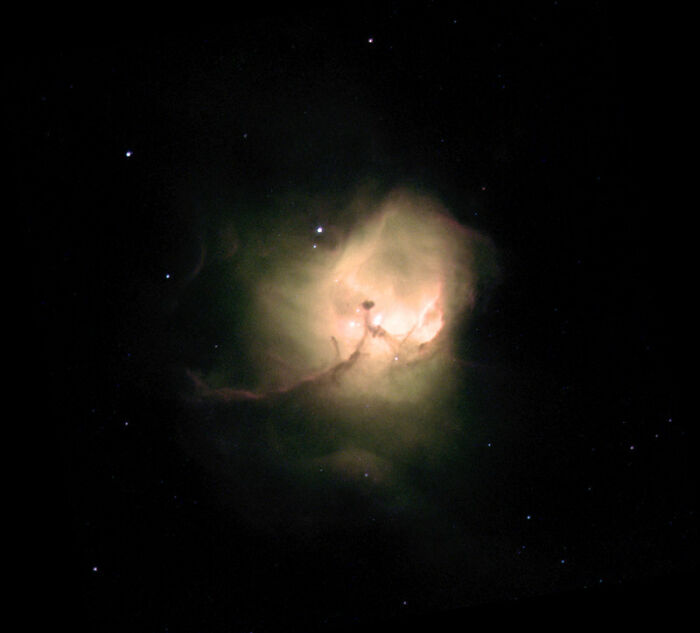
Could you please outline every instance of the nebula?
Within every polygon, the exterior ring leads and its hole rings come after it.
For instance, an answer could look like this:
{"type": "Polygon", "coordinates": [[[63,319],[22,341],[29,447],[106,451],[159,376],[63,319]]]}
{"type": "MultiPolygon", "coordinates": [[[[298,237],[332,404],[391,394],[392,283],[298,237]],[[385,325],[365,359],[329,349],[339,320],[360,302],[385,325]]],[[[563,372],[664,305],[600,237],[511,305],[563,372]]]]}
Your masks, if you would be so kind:
{"type": "Polygon", "coordinates": [[[204,370],[189,369],[194,401],[220,411],[216,428],[203,433],[216,436],[217,455],[224,455],[231,478],[241,478],[232,446],[263,446],[258,458],[246,457],[246,465],[253,460],[266,475],[284,465],[281,479],[299,482],[317,474],[364,486],[371,482],[378,494],[401,495],[406,494],[405,468],[415,459],[438,459],[451,449],[453,436],[468,422],[460,388],[465,361],[464,334],[482,291],[495,277],[496,266],[493,247],[487,238],[459,224],[435,198],[404,188],[380,197],[358,195],[340,207],[331,208],[312,199],[281,202],[278,213],[267,214],[237,231],[231,257],[222,264],[227,271],[217,286],[220,302],[235,304],[233,352],[204,370]]]}
{"type": "Polygon", "coordinates": [[[475,270],[475,250],[483,250],[485,239],[454,221],[434,199],[401,190],[392,192],[377,205],[361,212],[341,243],[329,248],[322,248],[324,226],[315,227],[315,241],[282,230],[267,244],[264,267],[254,264],[241,272],[256,286],[248,309],[254,322],[248,343],[251,358],[255,358],[257,381],[254,385],[212,388],[202,379],[196,379],[200,392],[208,397],[230,400],[271,397],[311,383],[323,388],[328,399],[347,402],[377,399],[404,402],[427,396],[435,386],[416,366],[438,355],[448,363],[454,352],[453,336],[476,302],[479,271],[475,270]],[[408,390],[405,377],[418,375],[408,390]]]}

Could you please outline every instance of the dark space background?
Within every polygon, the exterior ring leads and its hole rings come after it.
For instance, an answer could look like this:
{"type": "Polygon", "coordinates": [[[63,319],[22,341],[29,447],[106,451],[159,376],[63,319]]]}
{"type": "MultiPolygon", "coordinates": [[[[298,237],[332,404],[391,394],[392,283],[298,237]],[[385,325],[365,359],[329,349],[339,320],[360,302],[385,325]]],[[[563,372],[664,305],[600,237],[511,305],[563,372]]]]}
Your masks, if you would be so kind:
{"type": "MultiPolygon", "coordinates": [[[[661,203],[657,143],[662,133],[654,98],[662,89],[656,55],[627,16],[623,20],[603,2],[424,3],[411,10],[398,3],[321,12],[255,13],[168,29],[38,32],[15,47],[10,59],[14,95],[10,132],[21,147],[12,171],[25,242],[33,342],[31,393],[35,413],[30,442],[46,444],[46,470],[37,500],[43,556],[39,603],[74,630],[183,631],[398,630],[415,623],[426,625],[582,621],[646,622],[655,616],[670,624],[686,609],[697,564],[696,490],[689,465],[694,454],[688,419],[677,412],[677,311],[674,296],[676,211],[661,203]],[[442,586],[439,559],[429,573],[394,549],[390,531],[361,532],[351,529],[307,538],[257,531],[241,523],[219,495],[222,484],[183,444],[180,429],[188,414],[173,367],[191,361],[200,333],[173,309],[198,256],[197,244],[214,214],[231,215],[234,222],[255,222],[254,209],[289,190],[321,195],[347,189],[365,178],[415,185],[435,193],[461,222],[491,237],[499,252],[503,278],[473,322],[469,359],[476,362],[468,393],[480,413],[456,514],[478,511],[476,557],[495,561],[442,586]]],[[[425,490],[444,488],[444,480],[424,481],[425,490]]]]}

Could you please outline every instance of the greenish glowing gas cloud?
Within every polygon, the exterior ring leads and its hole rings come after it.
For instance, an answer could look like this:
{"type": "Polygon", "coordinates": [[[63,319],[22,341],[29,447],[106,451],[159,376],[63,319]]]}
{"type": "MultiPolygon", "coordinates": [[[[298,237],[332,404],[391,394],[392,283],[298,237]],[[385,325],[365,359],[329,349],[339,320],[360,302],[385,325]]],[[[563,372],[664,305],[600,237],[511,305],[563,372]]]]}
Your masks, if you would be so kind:
{"type": "Polygon", "coordinates": [[[245,335],[237,339],[245,347],[246,381],[228,383],[226,368],[214,367],[208,375],[190,371],[198,400],[236,408],[246,402],[275,413],[264,416],[270,448],[294,463],[294,474],[328,471],[345,480],[370,480],[379,487],[401,486],[397,466],[418,453],[439,454],[449,448],[451,430],[457,425],[460,376],[458,340],[479,297],[478,290],[495,269],[483,253],[494,253],[488,240],[456,222],[436,199],[404,188],[378,199],[362,194],[333,214],[327,224],[298,221],[311,216],[318,201],[287,203],[296,213],[281,213],[236,239],[237,248],[231,250],[229,283],[249,289],[241,306],[245,335]]]}

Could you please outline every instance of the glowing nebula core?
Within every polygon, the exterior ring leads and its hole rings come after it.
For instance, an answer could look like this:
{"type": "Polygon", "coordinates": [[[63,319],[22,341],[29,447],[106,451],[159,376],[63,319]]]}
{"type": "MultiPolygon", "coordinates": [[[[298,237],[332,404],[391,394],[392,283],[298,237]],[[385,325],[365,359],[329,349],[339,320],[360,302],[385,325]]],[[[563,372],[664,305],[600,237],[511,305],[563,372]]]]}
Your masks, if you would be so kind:
{"type": "MultiPolygon", "coordinates": [[[[213,366],[208,374],[191,371],[197,402],[223,405],[222,420],[214,434],[223,453],[254,438],[268,447],[264,459],[268,473],[284,464],[286,481],[299,481],[318,473],[333,473],[344,481],[369,482],[400,497],[405,491],[406,480],[401,473],[414,459],[442,459],[454,444],[451,436],[465,423],[467,415],[460,390],[464,353],[462,333],[484,283],[494,276],[493,250],[488,239],[458,224],[435,199],[403,188],[379,199],[363,195],[330,214],[328,223],[308,223],[313,211],[280,213],[268,223],[237,237],[237,248],[231,250],[229,289],[245,285],[244,301],[236,294],[237,309],[245,315],[237,325],[244,333],[235,340],[246,352],[238,355],[251,365],[241,372],[240,364],[213,366]],[[241,415],[254,415],[257,423],[243,429],[241,415]]],[[[327,506],[317,516],[329,516],[327,506]]],[[[235,470],[235,459],[225,468],[235,470]]],[[[303,493],[307,502],[314,495],[303,493]]]]}
{"type": "MultiPolygon", "coordinates": [[[[271,247],[276,264],[264,272],[250,270],[247,274],[257,277],[251,309],[254,323],[250,345],[257,367],[258,383],[245,387],[208,390],[208,394],[230,399],[257,398],[291,390],[307,382],[325,386],[325,397],[346,402],[351,399],[378,398],[406,402],[425,395],[432,386],[425,372],[407,388],[405,377],[416,372],[416,365],[439,354],[448,359],[453,350],[452,334],[476,299],[474,242],[482,239],[450,218],[435,200],[403,190],[392,193],[377,206],[356,214],[354,227],[332,248],[320,248],[286,232],[280,234],[285,244],[271,247]]],[[[325,228],[319,225],[314,231],[321,235],[325,228]]]]}

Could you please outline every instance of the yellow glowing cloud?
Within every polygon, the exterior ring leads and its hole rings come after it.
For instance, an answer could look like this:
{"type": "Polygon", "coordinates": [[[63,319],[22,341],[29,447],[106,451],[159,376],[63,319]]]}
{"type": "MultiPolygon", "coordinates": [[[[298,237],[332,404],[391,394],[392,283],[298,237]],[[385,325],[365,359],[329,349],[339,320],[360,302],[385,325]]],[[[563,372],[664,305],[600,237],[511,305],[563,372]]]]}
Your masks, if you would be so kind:
{"type": "MultiPolygon", "coordinates": [[[[243,272],[254,285],[254,299],[249,307],[254,325],[249,343],[259,379],[256,384],[210,389],[203,380],[197,381],[202,394],[227,400],[258,399],[298,390],[313,391],[315,401],[341,407],[347,412],[364,407],[370,401],[409,403],[449,390],[454,333],[475,302],[476,294],[475,244],[484,239],[454,221],[435,199],[403,190],[394,192],[378,204],[356,204],[352,224],[335,248],[319,248],[305,236],[282,232],[278,241],[267,250],[272,253],[264,270],[253,264],[243,272]]],[[[320,238],[325,229],[321,226],[314,229],[320,238]]]]}
{"type": "Polygon", "coordinates": [[[470,425],[469,406],[464,394],[464,327],[483,287],[495,274],[494,252],[488,239],[458,224],[434,198],[401,189],[381,199],[357,196],[350,204],[335,204],[310,198],[288,198],[259,215],[238,214],[235,247],[203,286],[215,294],[212,311],[219,317],[230,314],[230,349],[211,366],[208,374],[189,372],[195,388],[193,405],[206,415],[192,417],[202,446],[211,446],[212,458],[206,462],[239,491],[234,495],[239,511],[256,523],[273,525],[283,513],[285,526],[297,521],[301,529],[338,520],[313,491],[354,488],[361,494],[371,493],[378,507],[396,507],[415,492],[411,483],[412,467],[448,460],[470,425]],[[268,479],[277,472],[285,484],[262,495],[249,494],[258,485],[248,472],[253,463],[268,479]],[[303,503],[282,513],[288,483],[298,486],[303,503]],[[308,224],[323,215],[327,224],[308,224]]]}

